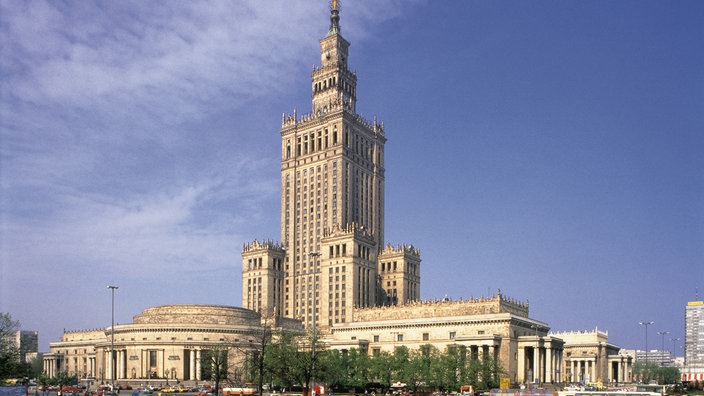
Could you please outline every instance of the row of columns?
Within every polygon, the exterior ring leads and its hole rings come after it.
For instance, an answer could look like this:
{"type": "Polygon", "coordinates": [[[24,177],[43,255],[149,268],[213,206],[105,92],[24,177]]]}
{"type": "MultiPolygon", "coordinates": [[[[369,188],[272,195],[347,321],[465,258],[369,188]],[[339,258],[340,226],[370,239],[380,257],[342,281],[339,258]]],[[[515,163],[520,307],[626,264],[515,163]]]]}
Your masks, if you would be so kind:
{"type": "Polygon", "coordinates": [[[477,358],[481,360],[484,356],[485,352],[490,358],[496,358],[496,352],[498,347],[492,344],[488,345],[484,344],[485,345],[467,345],[467,348],[471,351],[472,355],[476,353],[477,358]]]}
{"type": "Polygon", "coordinates": [[[83,357],[75,358],[73,366],[65,356],[56,354],[51,354],[43,357],[43,371],[48,377],[53,378],[61,372],[66,372],[72,375],[75,375],[80,378],[95,377],[96,373],[96,361],[95,357],[91,356],[87,358],[83,357]],[[86,365],[83,365],[84,359],[85,359],[86,365]]]}
{"type": "Polygon", "coordinates": [[[55,377],[58,373],[62,371],[61,365],[63,361],[63,355],[55,355],[51,357],[44,357],[43,362],[43,371],[47,376],[51,378],[55,377]]]}
{"type": "Polygon", "coordinates": [[[620,359],[615,362],[615,367],[616,371],[615,376],[615,381],[622,383],[631,382],[632,380],[631,376],[627,374],[632,372],[632,369],[630,361],[625,359],[620,359]]]}
{"type": "Polygon", "coordinates": [[[200,380],[201,364],[201,350],[195,349],[184,349],[183,358],[188,357],[189,363],[187,369],[183,364],[178,367],[177,371],[173,371],[173,366],[170,371],[166,371],[165,354],[165,350],[156,350],[156,365],[152,367],[152,362],[150,362],[150,353],[154,350],[142,350],[138,362],[130,363],[131,369],[128,374],[128,359],[127,350],[120,349],[115,351],[115,370],[112,366],[114,361],[110,357],[110,350],[106,350],[104,354],[104,359],[106,370],[105,380],[111,380],[115,374],[115,380],[125,379],[150,378],[153,369],[160,378],[170,378],[178,377],[181,379],[196,380],[200,380]],[[188,370],[187,377],[181,370],[188,370]]]}
{"type": "Polygon", "coordinates": [[[186,353],[190,353],[190,373],[189,380],[201,380],[200,376],[201,370],[201,350],[187,350],[186,353]]]}
{"type": "Polygon", "coordinates": [[[518,363],[517,372],[524,377],[515,379],[520,382],[529,382],[548,383],[560,381],[559,371],[562,363],[562,350],[548,346],[541,347],[537,343],[536,346],[519,348],[518,353],[518,363]]]}
{"type": "Polygon", "coordinates": [[[596,371],[596,358],[574,358],[569,361],[570,373],[566,381],[575,383],[582,382],[589,382],[593,381],[597,378],[596,371]]]}

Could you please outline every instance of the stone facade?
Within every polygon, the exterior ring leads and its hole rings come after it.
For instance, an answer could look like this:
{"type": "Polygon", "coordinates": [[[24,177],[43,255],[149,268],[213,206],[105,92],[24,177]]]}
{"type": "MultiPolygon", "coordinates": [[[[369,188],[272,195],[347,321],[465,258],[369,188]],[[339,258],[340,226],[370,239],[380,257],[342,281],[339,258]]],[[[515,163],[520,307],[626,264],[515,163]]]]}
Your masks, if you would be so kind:
{"type": "Polygon", "coordinates": [[[575,383],[600,382],[604,384],[626,383],[632,381],[632,368],[634,357],[616,346],[608,342],[608,332],[600,331],[596,329],[592,331],[576,331],[552,333],[551,335],[565,341],[563,364],[561,368],[563,375],[562,379],[564,382],[575,383]]]}
{"type": "Polygon", "coordinates": [[[561,363],[563,340],[546,335],[550,328],[544,323],[528,318],[528,304],[506,298],[499,293],[494,297],[454,301],[447,299],[438,301],[412,302],[398,306],[355,309],[353,322],[334,325],[324,339],[329,348],[340,349],[358,348],[373,354],[383,351],[392,352],[396,347],[403,346],[413,349],[430,343],[441,351],[448,347],[463,345],[475,356],[487,354],[498,360],[507,373],[512,382],[551,382],[558,381],[557,377],[561,363]]]}
{"type": "Polygon", "coordinates": [[[281,137],[281,242],[252,242],[244,245],[242,255],[242,305],[253,310],[301,320],[308,327],[318,328],[329,347],[343,349],[357,347],[373,353],[403,345],[414,348],[430,343],[441,349],[453,345],[467,345],[475,354],[488,353],[500,360],[514,382],[552,382],[561,380],[565,372],[562,357],[564,340],[547,334],[549,328],[545,323],[529,318],[527,305],[500,296],[460,301],[420,302],[420,250],[410,245],[384,246],[384,152],[386,139],[384,123],[366,120],[356,113],[357,76],[348,66],[350,43],[340,35],[339,12],[333,2],[328,33],[320,42],[321,66],[313,68],[311,79],[312,113],[300,116],[296,113],[282,116],[281,137]]]}
{"type": "Polygon", "coordinates": [[[275,327],[294,330],[317,327],[328,348],[342,349],[359,348],[371,354],[404,346],[414,349],[429,343],[441,350],[454,346],[465,346],[475,356],[488,355],[498,360],[512,382],[574,382],[601,378],[621,382],[631,379],[630,359],[608,342],[606,333],[550,333],[546,323],[530,318],[528,305],[501,295],[461,300],[420,301],[420,250],[408,244],[384,246],[384,149],[386,141],[384,123],[366,120],[356,113],[356,74],[348,67],[349,43],[340,35],[339,14],[333,1],[329,33],[320,41],[321,66],[312,69],[312,113],[298,117],[296,111],[281,118],[281,242],[255,240],[242,246],[242,308],[208,305],[171,305],[147,308],[130,323],[101,330],[66,332],[60,341],[49,344],[52,353],[45,355],[45,371],[51,376],[63,371],[87,380],[143,383],[153,380],[202,381],[202,358],[204,352],[225,344],[233,347],[232,366],[241,364],[243,354],[262,332],[262,317],[273,318],[275,327]],[[114,334],[114,358],[110,359],[114,334]]]}
{"type": "Polygon", "coordinates": [[[133,323],[116,325],[114,329],[114,364],[111,364],[110,353],[112,349],[112,329],[66,332],[60,341],[50,343],[50,353],[44,356],[44,370],[47,375],[54,376],[60,372],[76,375],[83,381],[109,383],[114,378],[116,383],[142,384],[152,381],[163,383],[167,381],[196,382],[202,380],[201,359],[205,351],[227,347],[229,366],[234,367],[242,366],[244,355],[255,346],[264,324],[282,329],[303,330],[300,322],[283,318],[273,319],[268,324],[257,312],[241,308],[213,305],[168,305],[148,308],[133,318],[133,323]]]}
{"type": "Polygon", "coordinates": [[[351,321],[353,308],[403,303],[420,299],[420,252],[411,246],[384,250],[384,148],[386,141],[384,125],[376,120],[368,120],[356,113],[357,75],[348,65],[350,43],[341,36],[338,10],[332,6],[328,33],[320,42],[321,65],[314,67],[311,75],[312,113],[300,116],[296,112],[282,117],[281,136],[281,243],[253,242],[244,245],[242,255],[243,289],[242,306],[262,312],[273,312],[277,315],[302,320],[307,327],[315,325],[322,328],[351,321]]]}

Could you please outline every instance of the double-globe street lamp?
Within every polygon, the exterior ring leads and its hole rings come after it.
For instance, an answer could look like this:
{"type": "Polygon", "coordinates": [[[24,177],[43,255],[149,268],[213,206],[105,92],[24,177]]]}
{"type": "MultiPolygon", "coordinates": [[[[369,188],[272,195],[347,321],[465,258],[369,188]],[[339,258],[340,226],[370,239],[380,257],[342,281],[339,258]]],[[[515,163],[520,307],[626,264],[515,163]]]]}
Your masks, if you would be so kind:
{"type": "Polygon", "coordinates": [[[118,286],[108,285],[107,288],[111,290],[112,297],[111,312],[111,341],[110,364],[111,391],[111,392],[115,393],[114,383],[114,379],[116,371],[115,368],[114,343],[114,308],[115,294],[115,290],[119,288],[118,286]]]}

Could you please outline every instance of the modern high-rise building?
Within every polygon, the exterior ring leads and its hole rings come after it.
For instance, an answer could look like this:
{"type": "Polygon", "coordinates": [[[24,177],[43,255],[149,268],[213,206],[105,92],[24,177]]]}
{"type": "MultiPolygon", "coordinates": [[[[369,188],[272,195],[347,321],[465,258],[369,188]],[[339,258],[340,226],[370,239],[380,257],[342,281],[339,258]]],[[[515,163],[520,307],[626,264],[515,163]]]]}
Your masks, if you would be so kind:
{"type": "Polygon", "coordinates": [[[8,334],[5,342],[9,342],[17,348],[19,352],[18,357],[19,361],[24,363],[29,361],[29,360],[37,355],[38,351],[38,332],[36,331],[17,330],[17,331],[8,334]]]}
{"type": "Polygon", "coordinates": [[[704,381],[704,301],[697,300],[688,302],[685,308],[684,366],[680,369],[683,382],[689,382],[704,381]]]}
{"type": "Polygon", "coordinates": [[[692,364],[704,365],[704,301],[690,301],[685,308],[685,332],[684,349],[685,365],[694,365],[692,364]]]}
{"type": "Polygon", "coordinates": [[[411,245],[384,246],[384,150],[386,139],[383,122],[366,120],[356,112],[357,74],[348,65],[350,43],[341,36],[338,2],[331,3],[330,26],[326,36],[320,40],[321,65],[312,71],[312,113],[300,116],[295,112],[283,116],[281,132],[281,242],[257,241],[246,244],[243,249],[242,307],[273,315],[299,319],[307,326],[314,325],[326,327],[351,320],[352,308],[399,304],[420,299],[420,252],[411,245]]]}

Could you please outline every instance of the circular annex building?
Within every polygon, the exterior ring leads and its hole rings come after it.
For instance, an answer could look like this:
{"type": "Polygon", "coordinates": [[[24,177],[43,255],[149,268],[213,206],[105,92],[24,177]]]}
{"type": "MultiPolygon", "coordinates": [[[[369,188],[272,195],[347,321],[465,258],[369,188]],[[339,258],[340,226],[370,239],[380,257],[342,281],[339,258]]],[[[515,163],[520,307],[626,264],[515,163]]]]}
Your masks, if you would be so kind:
{"type": "Polygon", "coordinates": [[[112,347],[112,329],[65,332],[61,340],[50,344],[51,353],[45,356],[44,365],[46,374],[53,376],[60,372],[77,375],[80,380],[108,383],[113,379],[120,384],[170,380],[194,382],[210,378],[210,365],[206,364],[210,351],[227,349],[230,371],[243,367],[247,353],[255,350],[260,341],[264,327],[274,327],[286,330],[302,330],[301,322],[295,320],[279,318],[264,318],[257,312],[243,308],[214,305],[186,305],[158,306],[145,309],[133,318],[133,323],[114,325],[114,364],[111,364],[110,354],[112,347]]]}

